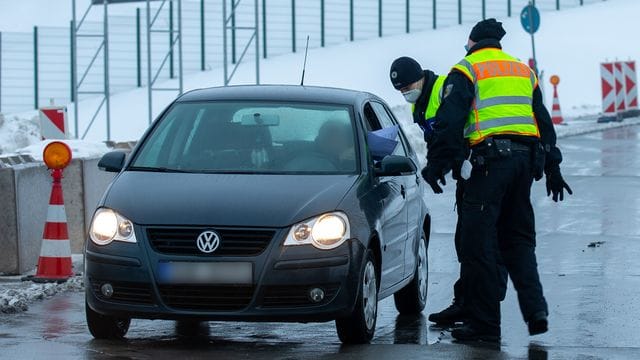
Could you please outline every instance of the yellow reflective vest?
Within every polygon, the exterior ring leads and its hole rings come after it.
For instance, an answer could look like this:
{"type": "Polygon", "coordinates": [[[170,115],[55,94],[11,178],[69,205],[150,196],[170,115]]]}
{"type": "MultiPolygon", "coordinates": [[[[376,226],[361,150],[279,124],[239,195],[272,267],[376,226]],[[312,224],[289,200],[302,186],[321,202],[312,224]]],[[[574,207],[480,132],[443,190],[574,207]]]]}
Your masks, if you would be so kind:
{"type": "Polygon", "coordinates": [[[539,83],[533,70],[523,63],[499,49],[495,48],[487,48],[473,52],[452,68],[462,73],[474,84],[476,96],[464,132],[464,136],[472,146],[478,144],[488,137],[496,135],[517,135],[535,137],[540,138],[539,129],[533,111],[533,92],[539,83]]]}
{"type": "MultiPolygon", "coordinates": [[[[442,75],[437,77],[432,89],[425,113],[425,120],[430,120],[435,118],[437,111],[440,106],[442,98],[442,89],[445,81],[447,77],[446,75],[442,75]]],[[[412,113],[415,112],[415,104],[412,104],[412,113]]]]}

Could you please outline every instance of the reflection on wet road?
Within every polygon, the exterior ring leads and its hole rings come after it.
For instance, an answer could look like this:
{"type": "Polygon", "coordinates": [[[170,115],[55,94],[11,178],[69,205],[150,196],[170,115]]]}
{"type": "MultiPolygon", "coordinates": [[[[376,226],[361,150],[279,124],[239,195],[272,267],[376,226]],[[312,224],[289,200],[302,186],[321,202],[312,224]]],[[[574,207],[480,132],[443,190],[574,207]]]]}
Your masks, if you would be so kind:
{"type": "Polygon", "coordinates": [[[57,358],[124,359],[205,358],[262,359],[341,358],[349,359],[450,358],[507,359],[640,358],[640,198],[640,163],[639,126],[561,140],[564,156],[563,173],[576,194],[558,205],[547,198],[543,183],[536,183],[532,197],[537,217],[539,267],[550,310],[550,333],[530,338],[518,309],[516,294],[511,286],[503,305],[503,339],[500,346],[454,344],[447,329],[432,328],[426,319],[426,314],[442,309],[451,301],[452,285],[458,270],[452,241],[455,216],[453,209],[453,186],[448,186],[443,196],[429,195],[434,220],[429,252],[430,264],[429,299],[424,316],[399,317],[390,298],[381,303],[377,330],[373,345],[344,347],[338,342],[333,323],[314,324],[234,323],[179,323],[167,321],[133,320],[126,342],[92,340],[85,325],[83,293],[67,293],[33,305],[25,314],[0,316],[0,358],[57,358]]]}

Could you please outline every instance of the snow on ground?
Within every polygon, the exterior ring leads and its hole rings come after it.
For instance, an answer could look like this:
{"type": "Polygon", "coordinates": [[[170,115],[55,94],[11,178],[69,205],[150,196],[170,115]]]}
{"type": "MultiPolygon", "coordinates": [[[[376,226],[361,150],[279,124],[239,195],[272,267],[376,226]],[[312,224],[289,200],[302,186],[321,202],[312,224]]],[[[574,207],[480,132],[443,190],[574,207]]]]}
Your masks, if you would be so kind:
{"type": "MultiPolygon", "coordinates": [[[[559,94],[565,118],[596,114],[600,108],[600,93],[599,63],[607,59],[640,59],[640,47],[629,45],[636,43],[636,31],[621,31],[624,25],[636,23],[636,14],[640,13],[640,0],[610,0],[605,2],[561,11],[543,13],[541,29],[536,35],[538,62],[547,75],[558,74],[561,78],[559,94]]],[[[329,86],[365,90],[381,96],[393,107],[403,104],[402,96],[391,87],[388,77],[389,66],[396,57],[404,55],[413,56],[425,67],[445,74],[464,54],[463,46],[466,42],[471,24],[435,30],[374,39],[310,50],[305,85],[329,86]]],[[[147,91],[143,88],[112,95],[112,140],[129,141],[138,139],[148,126],[147,91]]],[[[261,60],[261,82],[272,84],[299,84],[304,53],[299,52],[261,60]]],[[[522,30],[518,17],[503,19],[507,34],[503,42],[505,50],[526,60],[531,54],[530,37],[522,30]]],[[[184,80],[185,90],[222,85],[222,69],[215,69],[210,71],[187,75],[184,80]]],[[[100,99],[90,98],[80,102],[80,130],[84,130],[100,99]]],[[[240,65],[233,84],[254,83],[254,63],[247,62],[240,65]]],[[[101,141],[105,139],[106,124],[102,113],[86,137],[90,140],[101,141]]],[[[158,114],[177,94],[157,91],[154,95],[154,115],[158,114]]],[[[543,80],[547,90],[547,102],[551,103],[549,81],[543,80]]],[[[175,81],[171,81],[158,87],[175,87],[175,81]]],[[[73,121],[73,106],[69,106],[70,125],[73,121]]],[[[35,112],[27,112],[19,117],[31,118],[35,112]]]]}
{"type": "MultiPolygon", "coordinates": [[[[58,293],[70,291],[81,291],[84,289],[83,278],[80,273],[83,269],[83,254],[72,254],[73,271],[76,275],[65,282],[60,284],[54,283],[34,283],[30,281],[21,281],[23,275],[4,276],[0,272],[0,313],[15,313],[27,311],[30,303],[53,296],[58,293]]],[[[31,271],[26,275],[33,275],[36,271],[31,271]]]]}
{"type": "Polygon", "coordinates": [[[50,297],[60,292],[73,291],[83,291],[83,276],[75,276],[65,282],[60,284],[52,283],[47,283],[41,284],[28,281],[24,282],[6,283],[0,290],[0,313],[15,313],[27,311],[30,303],[50,297]]]}

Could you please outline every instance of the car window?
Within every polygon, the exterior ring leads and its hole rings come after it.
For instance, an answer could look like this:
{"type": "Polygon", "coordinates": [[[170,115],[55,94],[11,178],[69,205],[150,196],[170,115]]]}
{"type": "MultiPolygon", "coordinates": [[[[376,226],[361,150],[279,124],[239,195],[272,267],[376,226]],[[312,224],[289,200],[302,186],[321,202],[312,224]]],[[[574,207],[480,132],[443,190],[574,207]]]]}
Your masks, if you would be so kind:
{"type": "Polygon", "coordinates": [[[131,169],[157,169],[194,172],[322,174],[353,173],[357,171],[357,156],[352,108],[342,105],[307,104],[301,103],[287,104],[279,102],[200,102],[196,103],[176,103],[160,121],[148,138],[144,140],[131,165],[131,169]]]}
{"type": "MultiPolygon", "coordinates": [[[[385,108],[381,103],[375,102],[371,102],[371,106],[373,109],[383,129],[384,128],[392,127],[397,125],[392,119],[385,108]]],[[[395,149],[392,155],[408,156],[399,130],[396,140],[400,143],[395,149]]]]}
{"type": "Polygon", "coordinates": [[[379,119],[378,118],[370,103],[366,103],[364,107],[364,114],[367,131],[374,131],[382,129],[382,126],[379,119]]]}

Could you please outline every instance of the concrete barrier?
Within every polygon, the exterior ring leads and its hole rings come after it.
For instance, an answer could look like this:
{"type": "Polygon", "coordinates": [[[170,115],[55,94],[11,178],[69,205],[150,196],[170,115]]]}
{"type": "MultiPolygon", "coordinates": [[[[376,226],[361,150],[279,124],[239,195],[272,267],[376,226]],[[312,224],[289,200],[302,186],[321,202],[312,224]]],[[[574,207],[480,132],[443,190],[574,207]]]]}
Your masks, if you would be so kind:
{"type": "MultiPolygon", "coordinates": [[[[0,169],[0,196],[2,200],[0,211],[0,273],[21,274],[34,269],[38,259],[51,188],[51,176],[43,164],[31,163],[0,169]]],[[[69,234],[73,254],[82,252],[87,232],[95,207],[115,174],[100,171],[97,167],[98,159],[76,159],[64,170],[63,187],[69,234]]]]}
{"type": "Polygon", "coordinates": [[[18,247],[18,242],[16,209],[15,186],[14,172],[12,168],[0,168],[0,196],[2,200],[0,207],[0,273],[21,273],[20,269],[18,247]]]}

